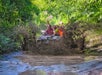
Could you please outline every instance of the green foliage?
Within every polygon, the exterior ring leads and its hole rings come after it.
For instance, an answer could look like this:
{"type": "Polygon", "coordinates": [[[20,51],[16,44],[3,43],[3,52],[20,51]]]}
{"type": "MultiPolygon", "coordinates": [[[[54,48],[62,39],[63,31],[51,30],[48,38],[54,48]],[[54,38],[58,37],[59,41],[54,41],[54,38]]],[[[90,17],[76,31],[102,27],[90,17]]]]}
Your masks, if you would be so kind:
{"type": "MultiPolygon", "coordinates": [[[[58,23],[61,22],[62,22],[67,25],[66,23],[72,22],[73,23],[81,21],[89,23],[88,24],[87,26],[92,26],[92,27],[97,33],[101,33],[102,27],[100,27],[101,23],[100,25],[96,23],[100,23],[102,20],[102,0],[0,0],[0,36],[0,48],[3,50],[9,49],[10,45],[12,44],[14,48],[15,41],[10,40],[16,36],[11,36],[11,35],[15,34],[12,31],[14,27],[16,27],[19,23],[23,23],[25,26],[29,21],[33,21],[36,25],[38,25],[42,28],[44,28],[48,20],[52,25],[60,24],[58,23]],[[10,44],[8,43],[13,42],[10,44]],[[7,46],[7,47],[4,46],[8,45],[7,46]],[[11,37],[9,37],[10,35],[11,37]],[[95,29],[96,28],[98,29],[95,29]]],[[[84,25],[86,26],[86,24],[84,25]]]]}
{"type": "Polygon", "coordinates": [[[85,49],[84,52],[85,55],[88,56],[100,56],[101,54],[102,53],[97,51],[97,50],[85,49]]]}
{"type": "Polygon", "coordinates": [[[90,49],[85,49],[84,51],[85,55],[90,55],[92,53],[90,49]]]}
{"type": "Polygon", "coordinates": [[[1,14],[0,19],[0,26],[6,27],[5,26],[9,27],[13,27],[19,23],[20,22],[24,22],[32,20],[34,16],[32,15],[34,14],[38,15],[39,14],[39,10],[37,6],[32,4],[30,1],[31,0],[0,0],[0,10],[1,8],[0,12],[0,16],[1,14]]]}
{"type": "Polygon", "coordinates": [[[34,20],[34,18],[38,15],[40,10],[39,9],[36,5],[32,4],[30,0],[0,0],[0,50],[1,52],[5,52],[5,51],[7,52],[12,50],[16,50],[18,47],[19,46],[17,40],[15,43],[14,39],[15,41],[15,36],[13,30],[13,28],[19,24],[19,23],[23,23],[25,24],[29,21],[34,20]]]}
{"type": "Polygon", "coordinates": [[[12,0],[0,0],[0,15],[2,15],[0,19],[2,23],[3,21],[7,22],[11,24],[11,23],[15,23],[11,25],[13,25],[17,24],[19,22],[23,21],[23,22],[27,21],[32,20],[36,23],[39,24],[45,24],[46,22],[46,18],[51,15],[54,17],[49,21],[53,24],[56,24],[61,21],[65,23],[69,22],[70,21],[80,21],[80,20],[82,21],[94,23],[99,22],[102,18],[102,1],[100,0],[16,0],[18,1],[12,0]],[[48,12],[47,13],[45,16],[44,12],[48,12]]]}
{"type": "Polygon", "coordinates": [[[15,42],[10,38],[2,34],[0,34],[0,53],[5,52],[5,53],[8,52],[16,50],[17,48],[16,42],[15,42]]]}
{"type": "MultiPolygon", "coordinates": [[[[49,15],[52,15],[54,20],[56,21],[51,20],[49,20],[54,22],[54,23],[61,21],[65,23],[67,23],[69,21],[74,21],[72,22],[78,21],[82,21],[94,23],[99,22],[102,18],[102,11],[101,13],[102,9],[102,1],[100,0],[32,0],[32,3],[39,7],[40,11],[41,9],[40,13],[44,12],[42,11],[47,11],[49,15]]],[[[40,16],[40,18],[45,18],[41,16],[40,16]]]]}

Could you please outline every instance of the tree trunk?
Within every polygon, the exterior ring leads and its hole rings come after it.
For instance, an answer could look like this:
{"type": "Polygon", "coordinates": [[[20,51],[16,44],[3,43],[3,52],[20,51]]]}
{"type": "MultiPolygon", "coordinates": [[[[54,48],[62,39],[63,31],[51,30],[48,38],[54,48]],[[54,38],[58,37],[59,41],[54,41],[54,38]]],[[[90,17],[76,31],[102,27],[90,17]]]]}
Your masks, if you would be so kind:
{"type": "Polygon", "coordinates": [[[27,40],[29,40],[25,37],[24,36],[22,46],[22,50],[26,51],[27,49],[28,51],[28,45],[27,40]]]}
{"type": "Polygon", "coordinates": [[[83,36],[82,41],[82,45],[80,49],[83,50],[85,49],[85,36],[83,36]]]}

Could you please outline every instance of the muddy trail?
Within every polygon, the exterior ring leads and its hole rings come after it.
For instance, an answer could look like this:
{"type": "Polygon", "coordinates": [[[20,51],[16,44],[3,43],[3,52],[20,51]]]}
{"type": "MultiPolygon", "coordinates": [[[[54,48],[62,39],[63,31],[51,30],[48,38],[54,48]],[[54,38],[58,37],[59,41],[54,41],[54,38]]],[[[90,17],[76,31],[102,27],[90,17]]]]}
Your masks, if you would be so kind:
{"type": "Polygon", "coordinates": [[[38,55],[31,55],[25,54],[21,52],[16,52],[12,53],[3,55],[1,59],[0,60],[0,75],[102,75],[102,56],[92,56],[88,57],[82,56],[46,56],[42,55],[44,56],[38,55]]]}

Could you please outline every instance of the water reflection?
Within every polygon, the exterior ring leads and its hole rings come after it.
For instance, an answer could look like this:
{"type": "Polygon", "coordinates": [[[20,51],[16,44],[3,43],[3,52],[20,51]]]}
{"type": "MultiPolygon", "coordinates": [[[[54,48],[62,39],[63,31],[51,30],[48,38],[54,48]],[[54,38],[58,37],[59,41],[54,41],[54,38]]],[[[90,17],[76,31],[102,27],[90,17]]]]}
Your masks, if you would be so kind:
{"type": "Polygon", "coordinates": [[[20,60],[16,58],[13,57],[17,56],[21,56],[23,55],[22,52],[14,52],[16,53],[7,54],[9,55],[4,55],[2,59],[0,61],[0,75],[95,75],[93,74],[98,75],[102,75],[102,60],[95,60],[87,62],[81,63],[83,64],[72,65],[68,66],[63,64],[59,64],[47,66],[42,66],[44,65],[40,66],[32,66],[28,63],[24,63],[20,60]]]}
{"type": "Polygon", "coordinates": [[[78,75],[72,72],[64,72],[54,71],[48,72],[40,70],[37,70],[36,75],[78,75]]]}
{"type": "Polygon", "coordinates": [[[28,68],[30,65],[26,63],[24,63],[21,61],[13,57],[22,55],[22,53],[20,52],[14,52],[16,53],[12,53],[4,55],[0,61],[0,75],[17,75],[20,73],[18,72],[23,72],[27,70],[28,70],[28,68]]]}
{"type": "Polygon", "coordinates": [[[26,71],[19,74],[22,75],[78,75],[76,73],[70,72],[61,72],[57,71],[59,72],[55,71],[51,71],[47,72],[49,71],[40,70],[36,70],[30,71],[32,70],[28,71],[26,71]]]}

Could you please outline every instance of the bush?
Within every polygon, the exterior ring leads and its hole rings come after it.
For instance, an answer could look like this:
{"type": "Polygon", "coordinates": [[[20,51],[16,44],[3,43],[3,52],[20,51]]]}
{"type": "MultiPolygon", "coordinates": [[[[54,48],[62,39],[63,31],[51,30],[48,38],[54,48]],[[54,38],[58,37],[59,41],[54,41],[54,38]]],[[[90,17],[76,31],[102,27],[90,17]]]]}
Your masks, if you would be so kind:
{"type": "Polygon", "coordinates": [[[26,25],[23,25],[23,24],[16,26],[18,27],[15,27],[14,33],[16,34],[15,37],[15,38],[20,45],[23,51],[24,50],[31,50],[35,48],[36,48],[36,35],[38,28],[35,24],[30,23],[26,25]]]}
{"type": "Polygon", "coordinates": [[[17,50],[18,47],[17,46],[16,42],[13,42],[15,41],[10,38],[2,34],[0,34],[0,53],[5,53],[10,52],[16,50],[17,50]]]}

